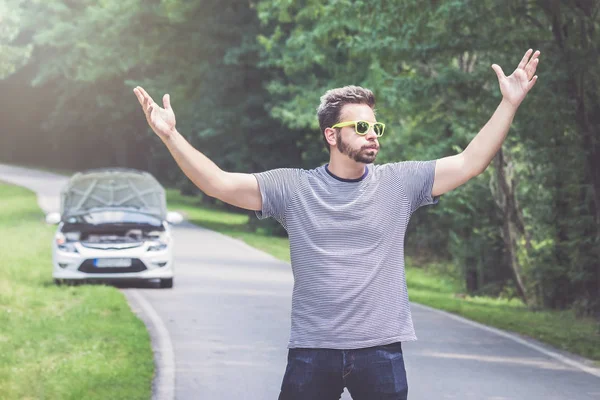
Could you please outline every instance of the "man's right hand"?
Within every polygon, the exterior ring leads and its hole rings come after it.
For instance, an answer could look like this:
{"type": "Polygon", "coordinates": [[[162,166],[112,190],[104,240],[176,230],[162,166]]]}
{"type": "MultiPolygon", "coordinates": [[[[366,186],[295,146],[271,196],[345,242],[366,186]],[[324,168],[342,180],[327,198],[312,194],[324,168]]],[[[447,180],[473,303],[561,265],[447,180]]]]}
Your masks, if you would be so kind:
{"type": "Polygon", "coordinates": [[[232,205],[249,210],[262,210],[262,198],[257,179],[252,174],[242,173],[232,173],[223,171],[213,162],[200,152],[192,147],[183,136],[177,134],[175,116],[170,104],[169,94],[164,95],[163,99],[164,109],[157,105],[144,89],[138,86],[133,90],[141,104],[148,123],[153,130],[163,141],[166,145],[181,169],[194,184],[207,195],[232,205]],[[177,136],[179,140],[168,141],[177,136]]]}
{"type": "Polygon", "coordinates": [[[175,131],[176,119],[170,104],[170,97],[168,93],[163,96],[163,102],[164,108],[161,108],[142,87],[139,86],[133,89],[133,90],[141,105],[149,125],[153,130],[162,140],[169,139],[175,131]]]}

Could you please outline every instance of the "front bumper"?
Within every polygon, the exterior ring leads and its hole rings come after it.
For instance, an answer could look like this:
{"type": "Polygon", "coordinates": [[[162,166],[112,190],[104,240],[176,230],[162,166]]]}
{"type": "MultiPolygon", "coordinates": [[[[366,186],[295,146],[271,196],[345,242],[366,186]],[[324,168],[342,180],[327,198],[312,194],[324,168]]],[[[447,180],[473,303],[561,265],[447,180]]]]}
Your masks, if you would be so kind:
{"type": "Polygon", "coordinates": [[[101,273],[91,274],[78,271],[62,270],[54,270],[52,275],[54,279],[83,280],[90,280],[94,279],[103,280],[139,280],[164,279],[173,278],[173,271],[169,269],[162,269],[160,270],[149,270],[133,273],[101,273]]]}
{"type": "Polygon", "coordinates": [[[92,249],[77,245],[78,253],[64,252],[53,246],[53,271],[52,275],[54,279],[77,280],[89,280],[93,279],[112,280],[144,280],[173,278],[174,274],[172,251],[171,247],[161,251],[148,252],[142,247],[124,250],[108,250],[92,249]],[[127,258],[132,260],[132,267],[119,267],[101,268],[95,266],[93,260],[98,258],[107,258],[120,259],[127,258]]]}

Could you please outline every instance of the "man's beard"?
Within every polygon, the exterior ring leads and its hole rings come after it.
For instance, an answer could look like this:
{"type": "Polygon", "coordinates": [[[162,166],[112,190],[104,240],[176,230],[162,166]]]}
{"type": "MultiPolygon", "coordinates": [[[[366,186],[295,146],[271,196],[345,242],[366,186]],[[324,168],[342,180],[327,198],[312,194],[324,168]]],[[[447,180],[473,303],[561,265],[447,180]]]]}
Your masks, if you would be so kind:
{"type": "Polygon", "coordinates": [[[358,149],[353,149],[346,143],[342,141],[341,132],[338,131],[336,135],[336,144],[339,151],[355,161],[367,164],[373,163],[378,153],[371,149],[362,148],[357,150],[358,149]]]}

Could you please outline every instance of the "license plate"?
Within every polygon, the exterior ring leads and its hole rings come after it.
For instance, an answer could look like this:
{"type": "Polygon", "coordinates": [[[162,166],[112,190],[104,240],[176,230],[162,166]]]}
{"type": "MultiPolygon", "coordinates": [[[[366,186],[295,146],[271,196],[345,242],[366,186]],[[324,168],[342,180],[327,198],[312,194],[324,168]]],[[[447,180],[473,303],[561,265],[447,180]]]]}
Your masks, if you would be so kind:
{"type": "Polygon", "coordinates": [[[94,264],[95,266],[100,268],[119,267],[130,267],[132,264],[132,260],[129,258],[103,258],[99,259],[95,259],[94,264]]]}

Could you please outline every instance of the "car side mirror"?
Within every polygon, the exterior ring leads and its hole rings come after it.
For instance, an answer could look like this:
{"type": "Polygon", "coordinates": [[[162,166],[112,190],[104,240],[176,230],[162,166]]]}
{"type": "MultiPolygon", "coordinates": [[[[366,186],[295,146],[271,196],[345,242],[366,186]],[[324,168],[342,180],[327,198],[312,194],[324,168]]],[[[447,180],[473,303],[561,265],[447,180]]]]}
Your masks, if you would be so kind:
{"type": "Polygon", "coordinates": [[[178,212],[170,211],[167,212],[166,221],[172,224],[178,224],[182,222],[184,218],[183,219],[183,215],[178,212]]]}
{"type": "Polygon", "coordinates": [[[56,212],[52,212],[52,213],[47,214],[45,219],[47,224],[49,224],[53,225],[57,224],[61,221],[61,217],[60,213],[56,212]]]}

